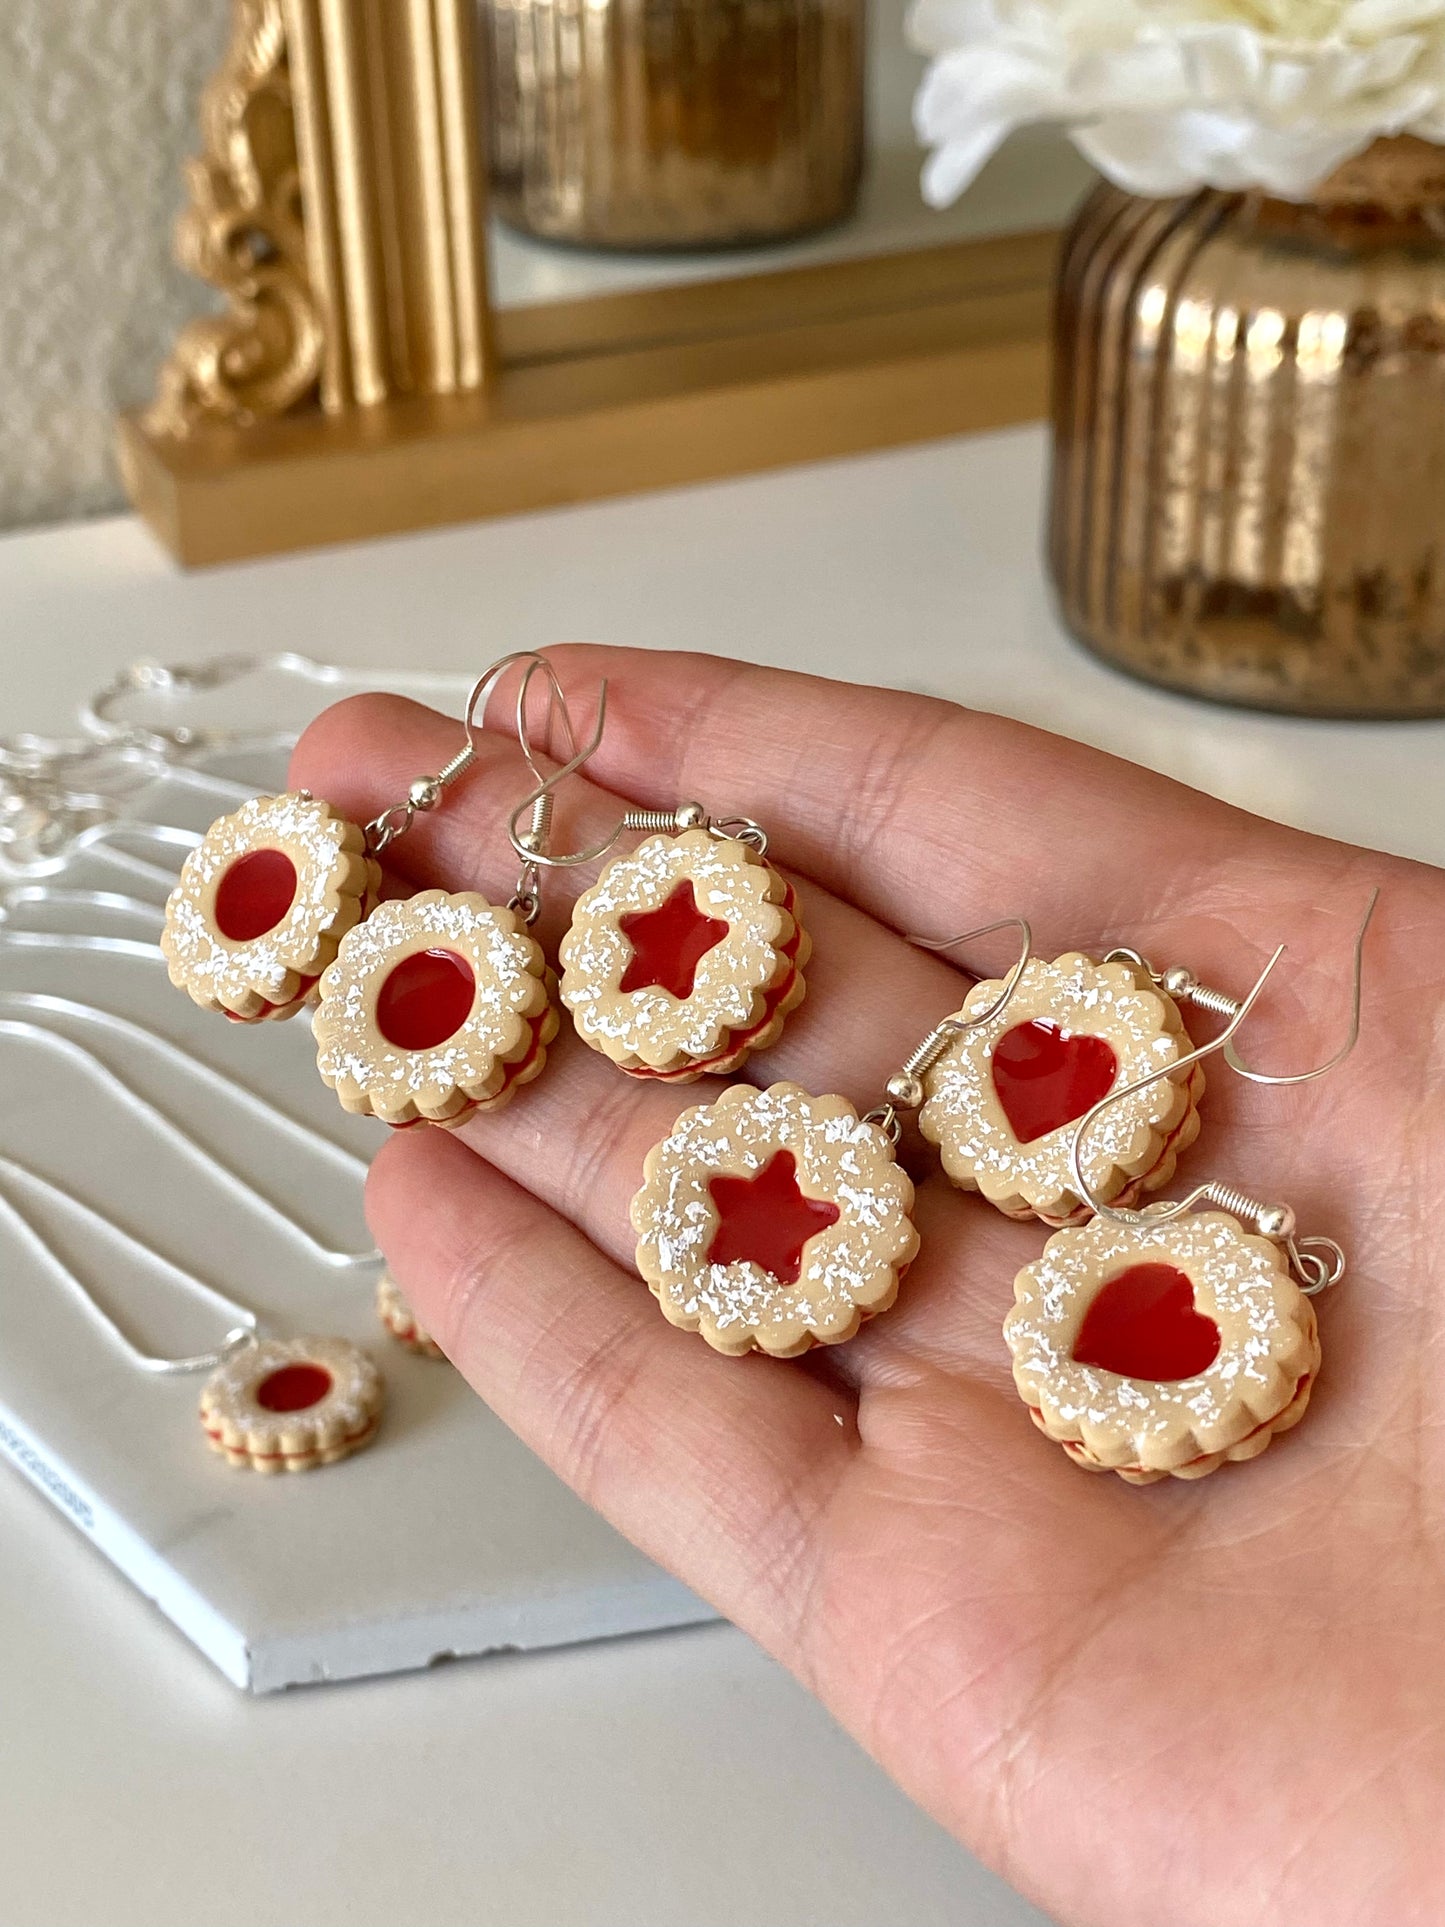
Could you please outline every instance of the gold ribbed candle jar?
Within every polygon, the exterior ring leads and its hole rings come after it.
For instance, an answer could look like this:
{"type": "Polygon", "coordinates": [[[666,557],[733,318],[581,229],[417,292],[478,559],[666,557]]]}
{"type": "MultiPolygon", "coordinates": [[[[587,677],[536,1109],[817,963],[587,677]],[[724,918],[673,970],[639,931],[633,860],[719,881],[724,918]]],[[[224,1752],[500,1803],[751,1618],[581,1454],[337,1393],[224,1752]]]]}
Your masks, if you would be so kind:
{"type": "Polygon", "coordinates": [[[1210,191],[1174,201],[1143,200],[1103,185],[1084,204],[1065,242],[1058,285],[1050,562],[1064,618],[1077,637],[1110,662],[1159,684],[1237,704],[1322,716],[1445,716],[1445,151],[1413,139],[1381,141],[1332,177],[1309,206],[1210,191]]]}
{"type": "Polygon", "coordinates": [[[698,248],[766,241],[817,228],[846,216],[856,200],[863,155],[864,0],[486,0],[492,205],[506,223],[543,238],[614,249],[698,248]]]}

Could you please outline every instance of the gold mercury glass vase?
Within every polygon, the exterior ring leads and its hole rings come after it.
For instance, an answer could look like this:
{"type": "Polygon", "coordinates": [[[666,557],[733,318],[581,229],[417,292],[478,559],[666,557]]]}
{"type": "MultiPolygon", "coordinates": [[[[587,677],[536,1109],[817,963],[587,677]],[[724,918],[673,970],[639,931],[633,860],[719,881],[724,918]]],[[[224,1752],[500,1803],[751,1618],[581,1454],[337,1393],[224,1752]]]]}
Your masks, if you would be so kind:
{"type": "Polygon", "coordinates": [[[762,242],[805,232],[842,219],[855,205],[863,161],[864,0],[485,0],[492,206],[507,224],[545,239],[619,249],[694,249],[762,242]]]}
{"type": "Polygon", "coordinates": [[[1407,137],[1380,141],[1331,176],[1308,204],[1208,191],[1171,201],[1142,199],[1102,185],[1084,203],[1064,243],[1058,285],[1049,558],[1064,620],[1079,639],[1111,663],[1160,685],[1237,704],[1318,716],[1421,717],[1445,715],[1445,149],[1407,137]]]}

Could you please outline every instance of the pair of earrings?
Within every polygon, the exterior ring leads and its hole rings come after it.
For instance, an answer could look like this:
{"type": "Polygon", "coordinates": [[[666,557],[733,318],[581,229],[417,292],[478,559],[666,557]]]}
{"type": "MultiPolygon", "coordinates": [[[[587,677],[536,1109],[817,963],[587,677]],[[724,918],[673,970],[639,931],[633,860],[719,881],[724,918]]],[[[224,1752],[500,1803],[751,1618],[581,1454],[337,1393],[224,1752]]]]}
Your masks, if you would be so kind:
{"type": "Polygon", "coordinates": [[[930,948],[943,949],[1012,924],[1022,932],[1021,954],[1003,981],[985,980],[918,1045],[887,1085],[887,1102],[861,1118],[841,1096],[814,1097],[792,1085],[730,1089],[717,1103],[688,1110],[650,1155],[632,1209],[639,1267],[669,1320],[733,1356],[757,1349],[782,1357],[846,1339],[890,1304],[918,1247],[910,1182],[895,1161],[903,1113],[915,1111],[949,1178],[1013,1218],[1035,1217],[1056,1229],[1039,1259],[1019,1272],[1005,1331],[1017,1387],[1036,1425],[1078,1464],[1141,1485],[1169,1476],[1191,1479],[1259,1453],[1303,1416],[1321,1359],[1312,1298],[1344,1275],[1344,1254],[1332,1239],[1300,1237],[1289,1206],[1259,1203],[1232,1186],[1209,1180],[1177,1202],[1139,1203],[1165,1186],[1198,1130],[1204,1058],[1221,1049],[1234,1072],[1261,1084],[1304,1083],[1338,1065],[1358,1037],[1361,952],[1373,898],[1356,941],[1352,1031],[1326,1065],[1280,1077],[1247,1066],[1233,1041],[1283,952],[1277,950],[1244,1000],[1207,987],[1181,966],[1156,972],[1137,951],[1033,958],[1028,924],[1011,918],[930,948]],[[1227,1018],[1220,1034],[1193,1048],[1179,1007],[1185,1003],[1227,1018]]]}

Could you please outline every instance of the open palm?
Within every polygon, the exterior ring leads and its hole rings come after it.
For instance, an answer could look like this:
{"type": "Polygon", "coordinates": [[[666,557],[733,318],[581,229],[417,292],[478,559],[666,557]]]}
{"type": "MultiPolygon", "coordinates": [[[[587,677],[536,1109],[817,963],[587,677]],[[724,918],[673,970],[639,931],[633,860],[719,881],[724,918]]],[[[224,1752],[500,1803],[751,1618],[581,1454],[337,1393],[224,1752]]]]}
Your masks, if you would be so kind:
{"type": "MultiPolygon", "coordinates": [[[[1216,1175],[1295,1206],[1302,1229],[1339,1238],[1352,1260],[1345,1284],[1319,1304],[1326,1365],[1306,1422],[1254,1464],[1140,1490],[1080,1471],[1035,1431],[1014,1391],[1000,1331],[1015,1271],[1042,1249],[1044,1228],[1010,1223],[946,1183],[917,1139],[904,1139],[923,1245],[894,1309],[848,1345],[793,1362],[723,1359],[665,1322],[633,1269],[628,1207],[648,1148],[717,1082],[677,1090],[630,1079],[566,1034],[542,1077],[498,1117],[393,1136],[370,1175],[368,1215],[403,1289],[475,1389],[569,1484],[795,1671],[911,1794],[1006,1876],[1066,1921],[1144,1927],[1438,1921],[1445,1908],[1445,1397],[1445,1024],[1445,875],[1266,824],[1092,751],[946,704],[687,656],[572,648],[551,652],[581,719],[600,676],[611,679],[608,731],[589,771],[559,801],[558,833],[576,848],[615,823],[620,799],[663,808],[688,798],[765,823],[772,856],[795,880],[815,947],[808,1002],[746,1077],[841,1092],[865,1110],[921,1033],[962,1000],[967,979],[900,933],[949,934],[1014,911],[1032,919],[1039,953],[1127,944],[1241,995],[1276,941],[1290,946],[1246,1041],[1253,1062],[1290,1071],[1327,1057],[1346,1026],[1352,934],[1374,886],[1383,894],[1366,953],[1364,1032],[1347,1065],[1319,1083],[1288,1090],[1248,1087],[1217,1068],[1182,1179],[1216,1175]]],[[[458,725],[398,699],[367,696],[327,711],[298,747],[292,779],[363,820],[453,753],[458,725]]],[[[406,883],[509,894],[516,866],[501,828],[527,781],[514,741],[494,734],[469,777],[392,852],[406,883]]],[[[586,872],[553,873],[540,935],[551,955],[586,872]]]]}

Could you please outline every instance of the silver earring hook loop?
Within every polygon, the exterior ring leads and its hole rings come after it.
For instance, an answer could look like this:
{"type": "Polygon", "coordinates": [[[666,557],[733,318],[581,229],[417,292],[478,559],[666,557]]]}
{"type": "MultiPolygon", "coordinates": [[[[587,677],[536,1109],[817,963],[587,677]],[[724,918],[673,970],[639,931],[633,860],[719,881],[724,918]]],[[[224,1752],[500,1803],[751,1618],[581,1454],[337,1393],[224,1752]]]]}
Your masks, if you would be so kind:
{"type": "Polygon", "coordinates": [[[961,1015],[944,1020],[954,1034],[986,1026],[1000,1016],[1012,998],[1032,953],[1032,926],[1023,917],[1009,916],[964,932],[945,940],[930,939],[919,935],[910,935],[907,940],[918,947],[941,953],[1006,928],[1017,928],[1021,938],[1019,954],[1004,980],[999,996],[984,1010],[965,1018],[961,1015]]]}
{"type": "MultiPolygon", "coordinates": [[[[1220,1034],[1169,1066],[1107,1095],[1084,1116],[1075,1133],[1069,1156],[1076,1194],[1103,1220],[1139,1230],[1169,1224],[1202,1203],[1210,1203],[1255,1226],[1260,1234],[1284,1245],[1292,1271],[1306,1296],[1314,1296],[1338,1283],[1346,1270],[1345,1252],[1337,1242],[1325,1236],[1298,1237],[1294,1211],[1286,1204],[1262,1204],[1241,1190],[1219,1180],[1206,1180],[1178,1201],[1159,1201],[1140,1210],[1123,1208],[1100,1201],[1089,1186],[1082,1168],[1082,1147],[1087,1132],[1112,1105],[1177,1071],[1188,1068],[1216,1051],[1227,1050],[1231,1039],[1246,1019],[1285,949],[1279,945],[1220,1034]]],[[[1300,1078],[1256,1080],[1262,1082],[1298,1082],[1300,1078]]]]}
{"type": "Polygon", "coordinates": [[[1323,1076],[1343,1063],[1356,1045],[1360,1033],[1364,942],[1379,899],[1380,892],[1377,886],[1371,894],[1354,940],[1350,1025],[1345,1040],[1326,1062],[1304,1071],[1286,1074],[1271,1074],[1260,1071],[1243,1062],[1231,1035],[1227,1039],[1224,1049],[1225,1060],[1231,1070],[1249,1081],[1265,1086],[1288,1086],[1304,1084],[1323,1076]]]}
{"type": "Polygon", "coordinates": [[[435,810],[448,786],[470,767],[477,753],[477,729],[485,726],[485,709],[491,693],[502,676],[514,665],[524,661],[532,665],[529,675],[539,666],[545,669],[565,709],[554,668],[538,650],[515,650],[496,660],[476,680],[468,694],[462,718],[464,744],[436,773],[416,778],[409,787],[407,799],[386,809],[365,826],[367,848],[378,857],[394,840],[409,829],[417,813],[435,810]]]}
{"type": "Polygon", "coordinates": [[[1004,980],[999,995],[982,1011],[965,1016],[961,1011],[942,1019],[906,1057],[885,1087],[887,1102],[866,1114],[864,1121],[875,1123],[897,1144],[901,1135],[898,1110],[917,1110],[925,1100],[924,1076],[956,1037],[992,1023],[1006,1008],[1032,955],[1032,931],[1027,919],[1011,915],[942,941],[915,935],[906,939],[918,946],[938,953],[1006,928],[1018,928],[1021,937],[1019,953],[1004,980]]]}
{"type": "Polygon", "coordinates": [[[1083,1148],[1086,1137],[1110,1108],[1167,1077],[1173,1077],[1225,1047],[1248,1016],[1284,951],[1285,945],[1279,945],[1220,1034],[1169,1064],[1107,1094],[1086,1113],[1077,1127],[1070,1150],[1070,1163],[1076,1194],[1094,1214],[1110,1222],[1133,1228],[1172,1222],[1210,1194],[1210,1183],[1198,1185],[1184,1200],[1151,1206],[1144,1210],[1126,1209],[1099,1200],[1083,1172],[1083,1148]]]}
{"type": "Polygon", "coordinates": [[[537,673],[545,674],[548,683],[545,728],[549,746],[559,717],[567,770],[579,769],[600,743],[605,716],[606,682],[601,685],[598,717],[593,738],[585,750],[579,750],[570,709],[553,664],[540,654],[525,670],[518,689],[515,712],[515,730],[524,760],[537,785],[523,809],[530,807],[531,819],[528,828],[519,835],[513,834],[515,815],[508,822],[509,839],[522,860],[518,880],[509,907],[531,925],[540,913],[543,863],[551,843],[551,829],[556,788],[538,762],[527,715],[530,687],[537,673]]]}
{"type": "Polygon", "coordinates": [[[573,753],[550,774],[540,771],[520,707],[525,694],[525,685],[519,697],[519,717],[524,753],[537,785],[513,810],[506,826],[512,846],[523,863],[548,868],[572,868],[595,861],[616,843],[626,824],[621,822],[611,834],[593,848],[558,856],[550,850],[548,834],[554,797],[561,784],[582,769],[599,748],[605,728],[608,684],[604,678],[599,686],[597,713],[591,737],[577,748],[575,733],[564,699],[560,698],[566,717],[567,743],[573,753]],[[533,825],[526,831],[520,829],[521,820],[530,813],[533,825]]]}

